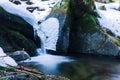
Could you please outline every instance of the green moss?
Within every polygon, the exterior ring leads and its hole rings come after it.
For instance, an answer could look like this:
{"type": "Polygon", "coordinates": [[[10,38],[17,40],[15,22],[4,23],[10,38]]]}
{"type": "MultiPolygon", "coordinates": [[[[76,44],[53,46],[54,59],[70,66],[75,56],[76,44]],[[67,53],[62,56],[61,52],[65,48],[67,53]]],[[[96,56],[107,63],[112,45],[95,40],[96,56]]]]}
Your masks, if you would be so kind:
{"type": "Polygon", "coordinates": [[[36,46],[34,38],[34,32],[32,26],[29,25],[29,24],[19,17],[8,13],[5,11],[0,7],[0,45],[4,50],[5,52],[9,52],[18,50],[22,50],[22,48],[25,48],[25,52],[26,50],[31,56],[35,55],[36,46]]]}
{"type": "Polygon", "coordinates": [[[84,0],[85,5],[87,5],[89,7],[94,5],[94,0],[84,0]]]}
{"type": "Polygon", "coordinates": [[[64,10],[62,11],[66,12],[69,6],[69,1],[71,0],[63,0],[61,4],[59,6],[58,4],[53,7],[55,8],[52,8],[51,14],[59,10],[64,10]]]}
{"type": "Polygon", "coordinates": [[[68,8],[66,21],[65,25],[69,27],[70,27],[73,19],[73,16],[72,16],[70,8],[68,8]]]}
{"type": "Polygon", "coordinates": [[[22,70],[24,71],[20,71],[21,70],[23,69],[19,66],[15,67],[18,69],[12,68],[10,68],[2,67],[0,65],[0,80],[71,80],[65,77],[52,75],[48,74],[50,75],[40,72],[42,71],[35,70],[37,69],[33,70],[32,68],[23,67],[26,68],[22,70]],[[20,70],[18,71],[16,70],[20,70]],[[21,68],[18,68],[19,67],[21,68]],[[3,73],[4,72],[6,73],[3,73]]]}
{"type": "Polygon", "coordinates": [[[58,10],[59,9],[61,8],[57,5],[55,5],[53,9],[52,7],[51,14],[58,10]]]}
{"type": "MultiPolygon", "coordinates": [[[[111,0],[112,2],[116,2],[120,0],[111,0]]],[[[107,1],[110,2],[110,0],[107,1]]]]}
{"type": "Polygon", "coordinates": [[[120,39],[109,35],[109,36],[116,45],[120,47],[120,39]]]}
{"type": "Polygon", "coordinates": [[[18,50],[22,50],[22,48],[26,48],[25,49],[26,52],[27,50],[28,54],[29,52],[32,57],[35,53],[36,46],[35,45],[33,42],[32,40],[31,42],[31,40],[27,38],[23,35],[16,31],[14,31],[5,27],[6,26],[0,26],[1,31],[0,32],[0,44],[1,42],[0,46],[4,48],[5,52],[14,51],[18,50]]]}
{"type": "Polygon", "coordinates": [[[94,13],[94,8],[95,10],[94,5],[94,0],[83,0],[85,1],[80,1],[76,2],[78,1],[74,2],[75,1],[72,2],[71,0],[71,4],[68,10],[68,14],[67,14],[69,18],[68,17],[67,24],[71,26],[72,28],[73,29],[77,31],[75,31],[76,33],[79,28],[81,31],[81,32],[92,33],[98,31],[98,27],[96,23],[95,16],[98,16],[97,13],[94,13]],[[77,28],[74,28],[72,27],[76,27],[77,28]]]}
{"type": "Polygon", "coordinates": [[[79,24],[84,32],[90,33],[94,32],[98,30],[96,22],[94,16],[89,14],[85,14],[82,19],[80,19],[78,23],[81,23],[79,24]]]}

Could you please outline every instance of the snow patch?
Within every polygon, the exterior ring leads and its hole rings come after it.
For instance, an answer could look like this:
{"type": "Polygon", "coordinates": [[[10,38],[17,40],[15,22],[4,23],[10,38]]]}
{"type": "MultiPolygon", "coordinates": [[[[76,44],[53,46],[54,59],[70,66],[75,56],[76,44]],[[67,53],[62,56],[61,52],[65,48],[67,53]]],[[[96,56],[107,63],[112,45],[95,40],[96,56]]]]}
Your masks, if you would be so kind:
{"type": "MultiPolygon", "coordinates": [[[[45,48],[47,49],[54,50],[55,52],[56,48],[56,44],[58,39],[59,27],[59,23],[58,19],[54,18],[48,18],[48,19],[41,23],[40,27],[37,32],[38,32],[39,35],[43,34],[44,36],[45,37],[40,39],[43,39],[44,42],[42,43],[45,43],[45,48]],[[42,34],[41,32],[42,30],[42,34]]],[[[40,37],[41,37],[41,36],[40,35],[40,37]]]]}
{"type": "Polygon", "coordinates": [[[17,62],[16,64],[15,60],[8,56],[4,53],[2,48],[0,46],[0,66],[8,67],[7,66],[6,64],[13,66],[17,66],[17,62]]]}
{"type": "Polygon", "coordinates": [[[120,36],[120,11],[117,10],[120,5],[119,2],[106,4],[102,3],[100,3],[96,2],[95,5],[96,3],[96,8],[98,13],[100,17],[99,19],[98,17],[98,21],[100,22],[101,27],[107,28],[108,29],[115,34],[116,38],[118,36],[120,36]],[[106,9],[107,10],[100,10],[99,7],[104,5],[106,9]]]}

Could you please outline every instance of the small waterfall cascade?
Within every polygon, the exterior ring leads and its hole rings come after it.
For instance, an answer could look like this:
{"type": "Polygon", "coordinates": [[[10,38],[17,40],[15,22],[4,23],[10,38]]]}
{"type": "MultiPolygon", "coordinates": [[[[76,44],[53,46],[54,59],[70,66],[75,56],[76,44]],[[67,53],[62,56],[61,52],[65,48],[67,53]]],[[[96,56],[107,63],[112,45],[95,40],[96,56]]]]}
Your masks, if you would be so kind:
{"type": "MultiPolygon", "coordinates": [[[[8,0],[2,0],[4,1],[0,1],[0,7],[1,7],[6,11],[9,13],[13,14],[22,18],[32,26],[34,30],[34,36],[36,36],[36,35],[40,38],[41,42],[41,49],[37,49],[38,53],[39,54],[43,54],[43,55],[32,57],[31,56],[31,60],[27,60],[24,62],[30,62],[28,63],[33,62],[31,63],[38,62],[36,63],[42,65],[42,69],[40,70],[46,70],[43,72],[51,72],[56,71],[58,65],[63,62],[67,62],[72,61],[69,58],[61,56],[57,56],[46,54],[46,49],[53,50],[55,51],[56,49],[56,44],[58,39],[59,29],[59,22],[57,18],[51,17],[47,19],[46,18],[49,14],[52,8],[57,4],[60,5],[62,0],[48,0],[44,1],[40,0],[30,0],[35,4],[31,5],[27,5],[23,0],[23,2],[20,0],[22,4],[18,5],[16,5],[8,0]],[[38,8],[38,10],[36,9],[32,12],[30,12],[25,8],[38,8]],[[34,6],[36,7],[33,7],[34,6]]],[[[8,60],[5,61],[9,62],[8,60]]],[[[40,44],[39,42],[38,44],[40,44]]]]}
{"type": "Polygon", "coordinates": [[[54,50],[55,52],[56,48],[56,44],[58,37],[59,27],[59,23],[57,19],[58,18],[49,18],[46,20],[45,20],[46,18],[50,13],[52,9],[55,5],[59,5],[61,2],[61,0],[50,0],[46,1],[36,0],[34,1],[30,0],[34,3],[33,5],[37,7],[34,7],[31,8],[31,6],[27,5],[26,3],[21,1],[21,4],[19,6],[13,3],[8,0],[5,0],[0,2],[0,7],[1,7],[5,10],[10,13],[21,17],[27,22],[31,25],[33,26],[34,32],[35,35],[33,36],[37,35],[40,38],[41,42],[41,53],[47,54],[46,53],[46,49],[54,50]],[[29,8],[30,6],[31,9],[34,8],[33,12],[28,12],[30,11],[26,9],[29,8]],[[39,21],[42,24],[38,24],[39,21]],[[38,9],[42,9],[40,10],[38,9]],[[41,6],[42,5],[44,6],[41,6]],[[43,12],[42,10],[43,9],[43,12]]]}

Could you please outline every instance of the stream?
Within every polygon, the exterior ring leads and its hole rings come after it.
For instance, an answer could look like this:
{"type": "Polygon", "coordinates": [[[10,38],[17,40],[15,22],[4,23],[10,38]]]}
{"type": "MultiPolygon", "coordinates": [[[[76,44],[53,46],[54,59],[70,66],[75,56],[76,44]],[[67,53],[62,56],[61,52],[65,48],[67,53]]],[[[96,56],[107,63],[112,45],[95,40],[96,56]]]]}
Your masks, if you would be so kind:
{"type": "Polygon", "coordinates": [[[80,55],[79,57],[73,56],[59,56],[47,54],[43,55],[41,55],[36,57],[32,57],[31,60],[26,60],[24,64],[24,66],[31,67],[35,69],[37,69],[45,73],[50,74],[59,75],[64,76],[70,78],[70,80],[120,80],[120,68],[119,70],[120,66],[120,60],[115,58],[115,57],[104,56],[84,55],[80,55]]]}
{"type": "MultiPolygon", "coordinates": [[[[23,63],[21,63],[25,65],[24,66],[30,67],[34,69],[37,69],[47,74],[51,74],[64,76],[70,78],[70,80],[120,80],[120,60],[113,57],[103,56],[79,55],[79,57],[73,56],[63,56],[51,55],[46,53],[46,49],[50,49],[51,50],[56,51],[56,45],[59,34],[59,23],[58,19],[54,18],[54,17],[46,19],[45,18],[51,10],[50,6],[48,5],[56,6],[52,3],[50,4],[46,3],[46,5],[41,2],[37,0],[36,1],[32,1],[41,9],[45,9],[45,11],[40,11],[36,10],[32,13],[31,13],[23,7],[27,7],[28,5],[24,2],[20,5],[19,6],[14,4],[7,0],[5,0],[0,2],[0,6],[10,13],[21,17],[22,18],[32,26],[33,26],[34,31],[36,31],[38,37],[40,38],[41,42],[41,49],[39,55],[31,58],[31,60],[27,60],[23,63]],[[43,5],[46,7],[42,8],[41,6],[38,6],[41,3],[42,7],[43,5]],[[41,21],[41,24],[38,24],[39,21],[41,21]],[[42,14],[39,14],[40,13],[42,14]]],[[[119,28],[115,26],[111,26],[115,28],[115,30],[119,30],[119,28]]],[[[118,31],[115,31],[117,35],[118,31]]],[[[56,4],[59,2],[57,2],[53,3],[56,4]]],[[[104,11],[100,10],[102,11],[100,12],[106,12],[104,11]]],[[[116,17],[117,21],[119,20],[116,17]]],[[[110,17],[111,21],[112,21],[112,17],[111,19],[110,17]]],[[[111,15],[109,16],[111,17],[111,15]]],[[[109,22],[109,19],[108,20],[109,22]]]]}

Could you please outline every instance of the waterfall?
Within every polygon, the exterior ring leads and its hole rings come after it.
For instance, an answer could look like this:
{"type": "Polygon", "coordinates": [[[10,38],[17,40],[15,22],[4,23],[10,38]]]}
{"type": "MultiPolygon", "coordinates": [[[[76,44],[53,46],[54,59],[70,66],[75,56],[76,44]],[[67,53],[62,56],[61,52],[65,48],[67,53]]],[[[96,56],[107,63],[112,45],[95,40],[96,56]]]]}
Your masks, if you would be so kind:
{"type": "Polygon", "coordinates": [[[20,16],[22,18],[32,26],[33,26],[34,32],[34,38],[37,34],[41,41],[41,53],[47,54],[46,53],[46,49],[54,50],[55,52],[56,48],[56,45],[58,37],[59,28],[59,24],[58,19],[54,18],[49,18],[46,20],[45,20],[46,18],[49,14],[52,8],[48,6],[50,5],[54,7],[55,5],[60,3],[61,0],[50,0],[45,2],[43,1],[44,2],[37,0],[33,1],[34,5],[35,3],[36,5],[39,9],[44,9],[44,11],[41,11],[36,9],[32,12],[34,13],[29,12],[26,8],[29,7],[30,7],[30,6],[21,1],[22,3],[22,4],[18,6],[19,5],[16,5],[8,0],[4,0],[0,2],[0,7],[1,7],[9,13],[13,14],[17,16],[20,16]],[[41,22],[41,24],[38,24],[38,22],[41,22]],[[41,7],[41,6],[38,5],[45,5],[41,7]]]}

